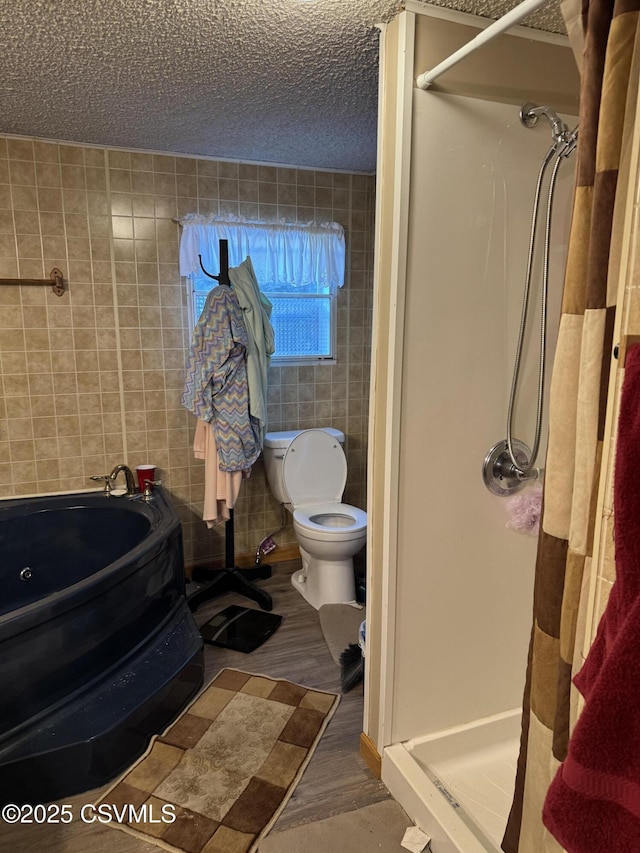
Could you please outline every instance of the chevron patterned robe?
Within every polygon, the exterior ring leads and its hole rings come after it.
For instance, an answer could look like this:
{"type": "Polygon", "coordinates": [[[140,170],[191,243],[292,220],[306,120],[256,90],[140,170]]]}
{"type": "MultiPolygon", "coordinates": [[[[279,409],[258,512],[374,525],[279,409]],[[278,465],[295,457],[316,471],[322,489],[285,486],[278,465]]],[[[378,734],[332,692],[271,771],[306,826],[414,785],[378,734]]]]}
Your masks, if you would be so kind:
{"type": "Polygon", "coordinates": [[[197,417],[212,424],[218,453],[219,470],[227,472],[242,471],[250,468],[261,452],[259,423],[250,416],[246,360],[248,338],[242,312],[235,295],[229,286],[216,286],[209,292],[203,310],[194,330],[188,358],[186,382],[181,403],[197,417]]]}

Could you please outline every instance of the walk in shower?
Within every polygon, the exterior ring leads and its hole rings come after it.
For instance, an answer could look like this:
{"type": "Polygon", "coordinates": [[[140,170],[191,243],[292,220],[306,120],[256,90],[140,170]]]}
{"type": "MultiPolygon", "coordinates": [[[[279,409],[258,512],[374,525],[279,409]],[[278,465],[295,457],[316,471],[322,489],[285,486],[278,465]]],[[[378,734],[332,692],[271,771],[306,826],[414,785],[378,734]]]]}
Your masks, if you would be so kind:
{"type": "MultiPolygon", "coordinates": [[[[399,549],[410,524],[421,524],[424,537],[424,580],[421,601],[404,589],[400,563],[398,612],[404,620],[422,620],[423,631],[401,631],[421,645],[425,678],[421,707],[397,701],[393,711],[395,732],[417,732],[409,737],[395,736],[383,756],[383,780],[410,815],[433,835],[432,853],[482,853],[499,850],[513,795],[520,734],[521,707],[531,620],[536,537],[508,529],[510,496],[535,480],[544,464],[547,435],[546,402],[559,316],[573,185],[574,116],[555,117],[563,125],[540,122],[534,129],[522,121],[517,107],[453,96],[414,102],[414,138],[420,137],[421,154],[413,158],[410,212],[410,278],[422,268],[423,287],[408,291],[405,334],[411,341],[412,364],[404,363],[405,376],[420,370],[430,403],[404,400],[406,423],[417,423],[417,406],[422,408],[421,446],[439,448],[429,458],[421,504],[400,504],[399,549]],[[563,127],[558,139],[550,140],[549,127],[563,127]]],[[[406,651],[401,638],[395,657],[396,681],[412,678],[405,670],[406,651]]],[[[418,449],[407,432],[406,465],[418,449]]]]}
{"type": "Polygon", "coordinates": [[[381,125],[383,143],[378,172],[377,294],[372,433],[370,437],[370,583],[364,731],[382,757],[382,780],[414,821],[432,836],[431,853],[493,853],[499,849],[513,794],[532,615],[537,538],[530,530],[514,529],[511,502],[538,486],[529,476],[545,464],[549,383],[556,344],[573,198],[578,76],[571,50],[563,43],[516,32],[468,59],[426,92],[414,86],[418,74],[479,32],[475,21],[411,5],[385,32],[382,72],[381,125]],[[539,453],[492,462],[490,475],[525,487],[505,492],[486,489],[483,466],[489,450],[507,438],[539,453]],[[532,214],[537,194],[539,211],[535,245],[531,252],[532,214]],[[546,227],[549,183],[554,183],[552,222],[546,227]],[[545,329],[545,365],[539,359],[543,325],[545,329]],[[523,294],[528,278],[527,317],[523,324],[523,294]],[[517,386],[513,392],[515,353],[519,358],[517,386]]]}

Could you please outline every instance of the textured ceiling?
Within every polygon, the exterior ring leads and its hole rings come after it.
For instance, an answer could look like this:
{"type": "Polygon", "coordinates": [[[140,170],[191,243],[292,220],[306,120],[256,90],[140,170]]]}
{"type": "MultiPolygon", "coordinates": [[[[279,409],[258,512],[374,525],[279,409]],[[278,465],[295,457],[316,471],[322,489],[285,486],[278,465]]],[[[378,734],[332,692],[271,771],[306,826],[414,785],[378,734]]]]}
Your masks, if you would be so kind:
{"type": "MultiPolygon", "coordinates": [[[[204,155],[240,160],[369,172],[375,170],[378,34],[375,24],[391,19],[401,5],[397,0],[0,0],[0,132],[111,146],[204,155]]],[[[438,4],[495,19],[517,4],[516,0],[447,0],[438,4]]],[[[525,24],[553,32],[565,32],[556,0],[529,18],[525,24]]]]}

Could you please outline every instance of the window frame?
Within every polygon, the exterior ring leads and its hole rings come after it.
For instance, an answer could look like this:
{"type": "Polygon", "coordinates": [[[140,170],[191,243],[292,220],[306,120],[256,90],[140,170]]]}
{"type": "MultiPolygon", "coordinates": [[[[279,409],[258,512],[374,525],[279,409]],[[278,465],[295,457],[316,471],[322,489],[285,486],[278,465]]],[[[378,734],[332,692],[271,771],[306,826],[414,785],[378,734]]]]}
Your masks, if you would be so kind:
{"type": "MultiPolygon", "coordinates": [[[[252,220],[230,215],[190,213],[177,220],[182,227],[179,250],[180,275],[185,276],[189,302],[188,309],[193,329],[199,317],[195,303],[217,285],[203,273],[205,269],[219,269],[221,263],[220,248],[225,240],[227,245],[229,266],[234,268],[250,258],[258,282],[263,283],[260,288],[266,298],[283,299],[319,298],[329,299],[328,331],[325,325],[327,318],[324,308],[316,317],[309,317],[319,348],[324,348],[328,332],[330,353],[309,355],[280,354],[271,356],[271,364],[282,366],[336,364],[338,356],[338,292],[345,283],[346,264],[345,228],[337,222],[288,223],[283,220],[275,222],[252,220]]],[[[297,344],[297,326],[292,344],[297,344]]],[[[293,307],[289,304],[289,319],[293,307]]]]}
{"type": "MultiPolygon", "coordinates": [[[[271,366],[278,367],[288,367],[318,365],[337,365],[337,305],[338,293],[328,293],[323,294],[287,292],[277,293],[270,293],[263,291],[269,299],[280,296],[288,298],[303,299],[309,298],[316,299],[328,299],[330,308],[329,317],[329,328],[331,354],[327,356],[319,355],[302,356],[298,355],[272,355],[270,361],[271,366]]],[[[199,317],[196,305],[196,298],[205,295],[219,284],[213,280],[209,286],[210,280],[203,276],[192,275],[187,277],[190,292],[189,309],[191,328],[195,327],[199,317]],[[207,285],[206,289],[197,285],[201,283],[207,285]]],[[[276,350],[277,348],[277,335],[276,337],[276,350]]]]}

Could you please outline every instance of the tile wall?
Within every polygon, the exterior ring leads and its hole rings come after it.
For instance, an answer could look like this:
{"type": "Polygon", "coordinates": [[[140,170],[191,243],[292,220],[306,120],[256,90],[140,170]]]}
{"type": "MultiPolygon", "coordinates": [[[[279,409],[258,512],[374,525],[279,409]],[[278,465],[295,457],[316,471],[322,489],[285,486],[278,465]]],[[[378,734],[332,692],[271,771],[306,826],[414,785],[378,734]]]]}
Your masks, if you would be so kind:
{"type": "MultiPolygon", "coordinates": [[[[269,428],[273,430],[332,425],[346,431],[349,474],[345,501],[366,506],[366,445],[371,322],[374,177],[247,164],[0,136],[0,278],[44,278],[54,266],[63,270],[67,291],[60,298],[48,287],[0,285],[0,498],[91,488],[90,475],[108,473],[116,463],[155,463],[183,521],[186,562],[216,558],[224,553],[224,527],[208,531],[201,518],[204,483],[203,464],[193,458],[191,450],[195,418],[180,406],[186,354],[190,340],[186,287],[178,272],[179,217],[190,212],[233,214],[266,220],[336,221],[344,225],[347,241],[347,277],[338,299],[338,362],[335,366],[271,367],[269,377],[269,428]]],[[[254,551],[261,539],[280,525],[280,507],[270,494],[261,459],[243,485],[235,513],[236,555],[254,551]]],[[[296,541],[288,517],[286,529],[275,538],[280,545],[296,541]]]]}

